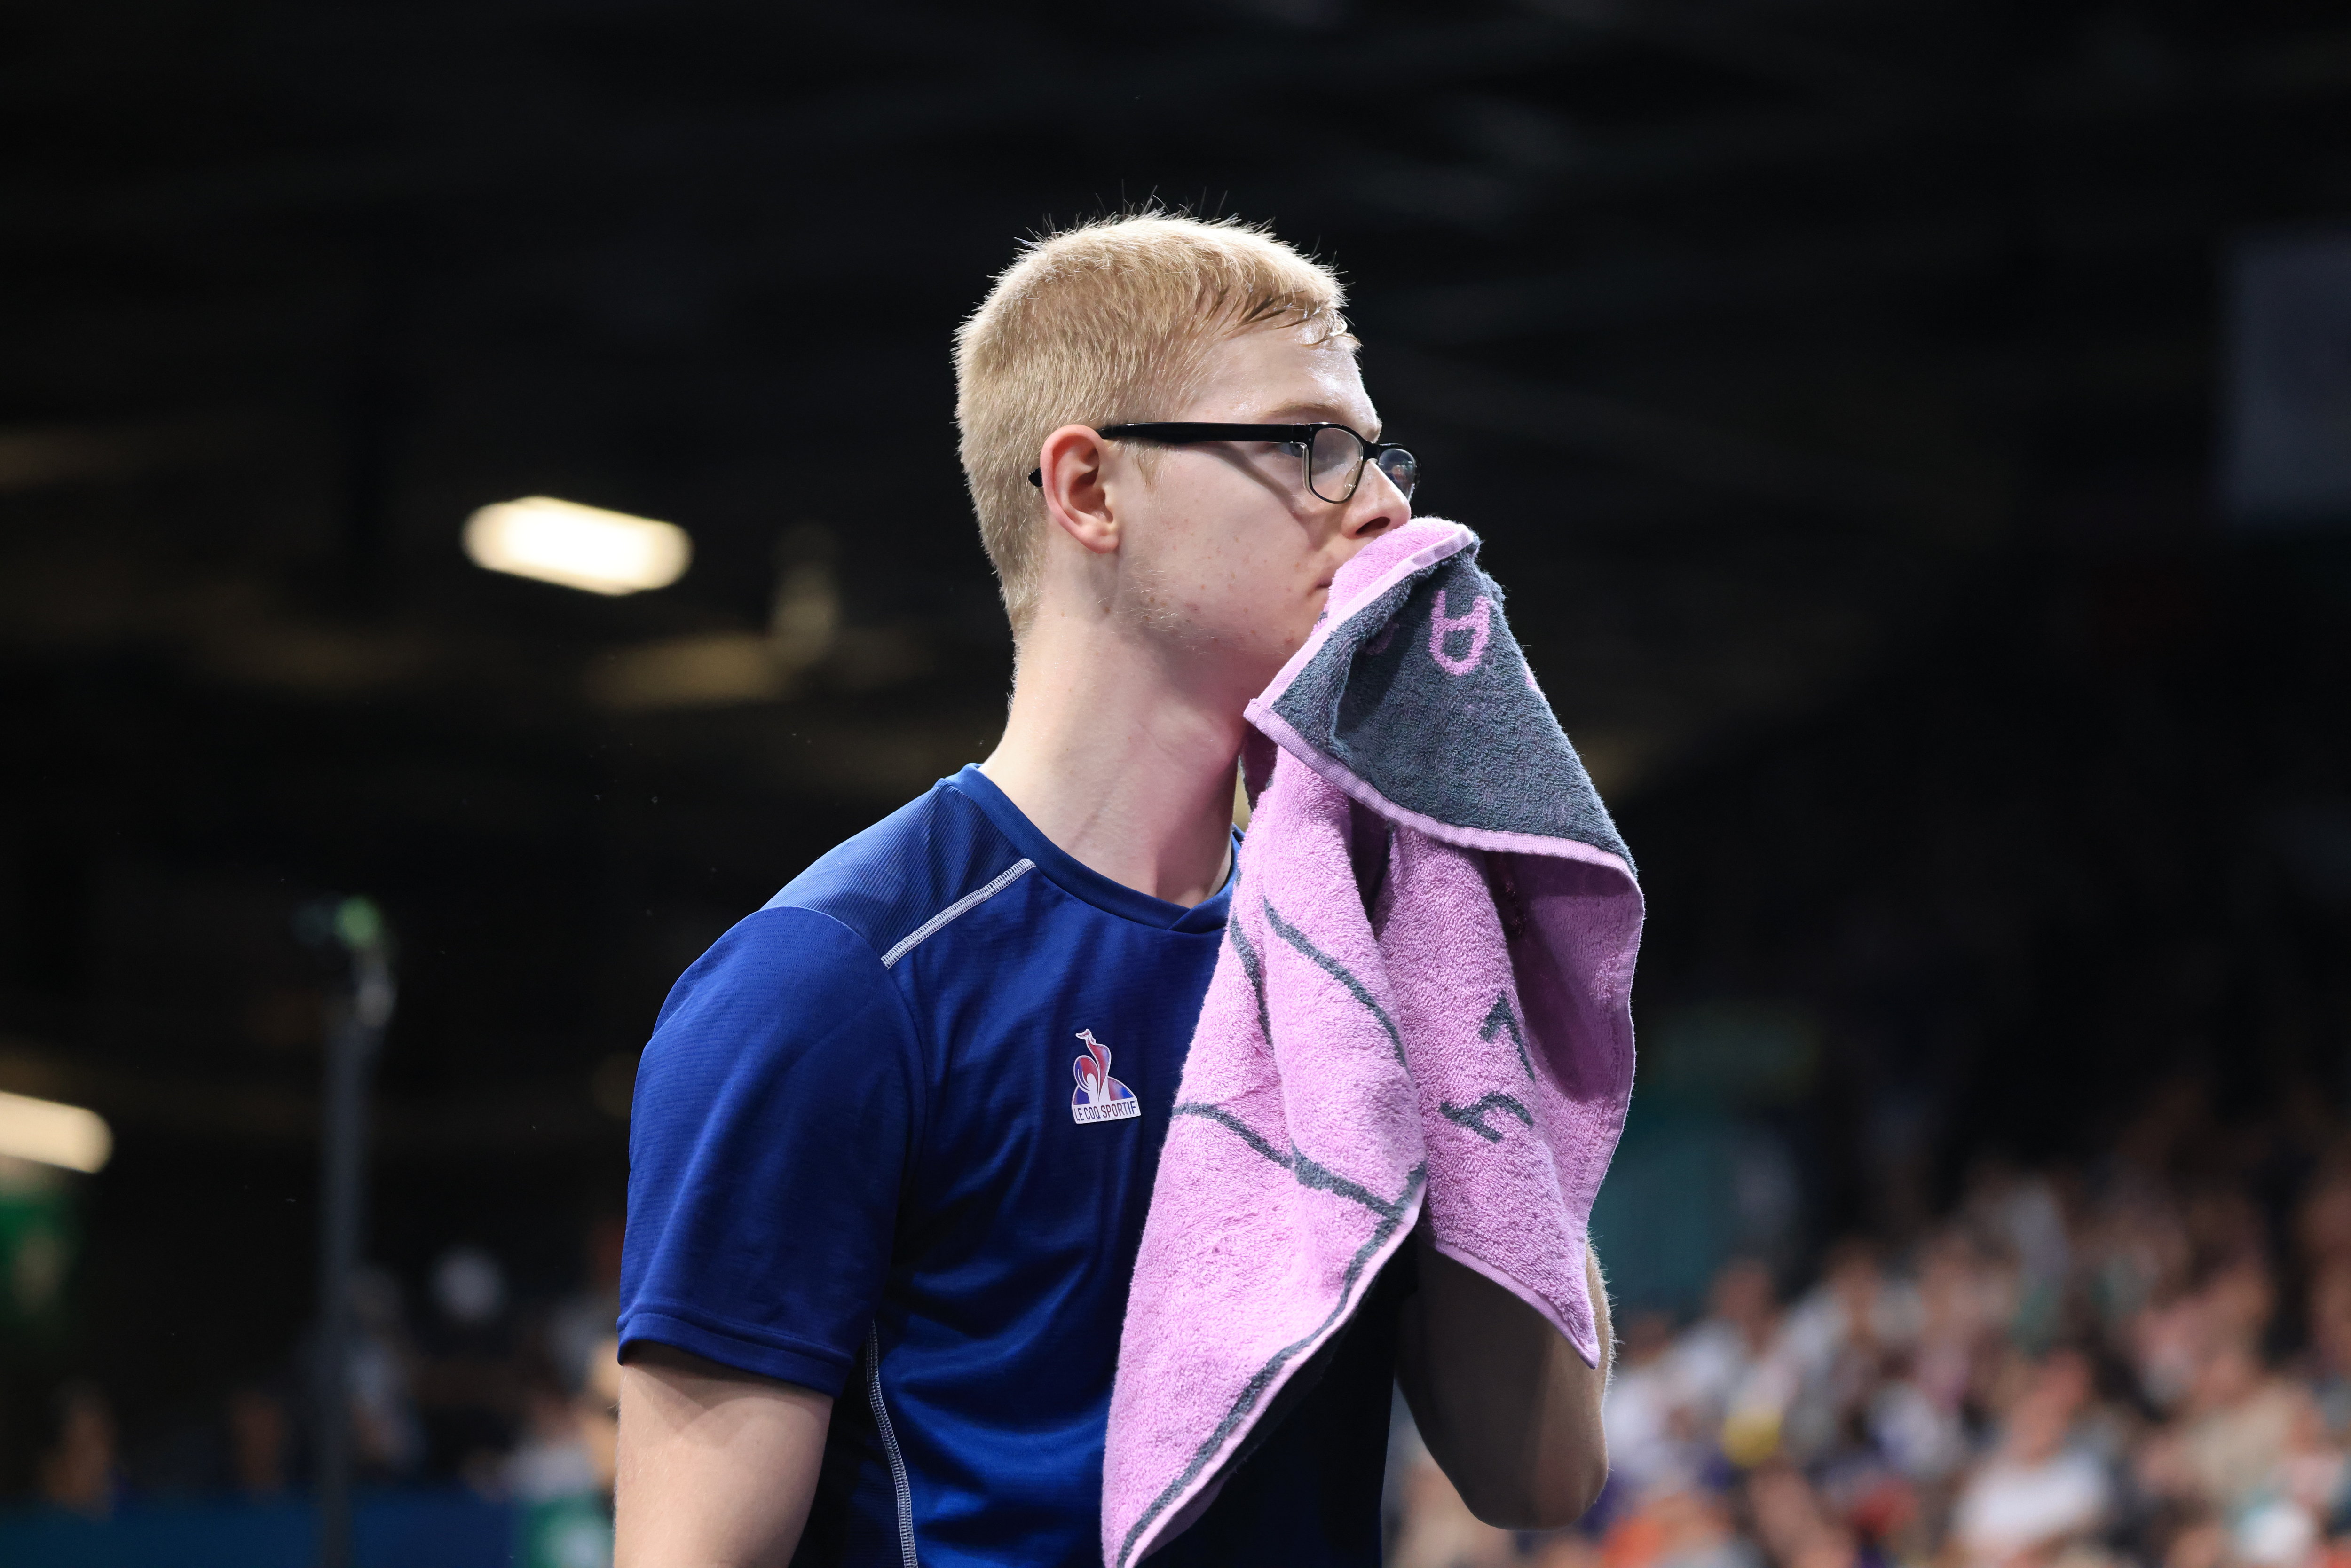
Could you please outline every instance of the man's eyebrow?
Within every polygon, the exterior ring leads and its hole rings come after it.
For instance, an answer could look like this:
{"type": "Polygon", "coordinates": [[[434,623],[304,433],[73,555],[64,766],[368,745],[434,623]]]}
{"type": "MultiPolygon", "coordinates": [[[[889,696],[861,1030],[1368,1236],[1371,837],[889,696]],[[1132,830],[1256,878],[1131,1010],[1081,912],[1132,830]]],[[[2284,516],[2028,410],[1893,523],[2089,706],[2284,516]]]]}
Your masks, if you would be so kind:
{"type": "MultiPolygon", "coordinates": [[[[1335,423],[1352,425],[1352,422],[1341,415],[1342,412],[1330,403],[1308,402],[1286,404],[1264,413],[1256,423],[1335,423]]],[[[1371,429],[1359,431],[1366,439],[1378,440],[1380,432],[1378,422],[1374,421],[1371,429]]]]}

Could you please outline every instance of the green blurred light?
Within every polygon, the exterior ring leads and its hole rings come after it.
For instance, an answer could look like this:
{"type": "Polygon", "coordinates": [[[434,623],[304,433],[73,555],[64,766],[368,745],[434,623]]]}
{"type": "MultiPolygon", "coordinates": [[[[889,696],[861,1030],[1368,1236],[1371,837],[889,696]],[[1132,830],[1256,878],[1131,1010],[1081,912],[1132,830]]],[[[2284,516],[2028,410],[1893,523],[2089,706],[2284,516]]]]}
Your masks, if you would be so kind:
{"type": "Polygon", "coordinates": [[[370,899],[353,895],[342,901],[334,913],[334,927],[337,937],[346,947],[355,950],[375,947],[382,941],[384,927],[381,912],[370,899]]]}

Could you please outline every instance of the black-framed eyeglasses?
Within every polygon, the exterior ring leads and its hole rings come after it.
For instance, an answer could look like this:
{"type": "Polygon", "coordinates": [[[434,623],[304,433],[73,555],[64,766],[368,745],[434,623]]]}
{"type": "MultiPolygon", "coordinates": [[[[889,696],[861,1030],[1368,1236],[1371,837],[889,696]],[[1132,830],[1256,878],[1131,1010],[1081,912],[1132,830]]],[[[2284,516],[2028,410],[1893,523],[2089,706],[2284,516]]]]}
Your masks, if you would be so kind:
{"type": "MultiPolygon", "coordinates": [[[[1265,442],[1297,448],[1307,489],[1319,498],[1336,504],[1350,500],[1359,486],[1365,463],[1374,463],[1405,497],[1411,497],[1417,482],[1417,461],[1410,452],[1395,444],[1370,442],[1347,426],[1339,423],[1266,424],[1163,422],[1103,427],[1096,433],[1107,439],[1134,438],[1171,445],[1225,441],[1265,442]]],[[[1029,482],[1041,488],[1041,468],[1030,473],[1029,482]]]]}

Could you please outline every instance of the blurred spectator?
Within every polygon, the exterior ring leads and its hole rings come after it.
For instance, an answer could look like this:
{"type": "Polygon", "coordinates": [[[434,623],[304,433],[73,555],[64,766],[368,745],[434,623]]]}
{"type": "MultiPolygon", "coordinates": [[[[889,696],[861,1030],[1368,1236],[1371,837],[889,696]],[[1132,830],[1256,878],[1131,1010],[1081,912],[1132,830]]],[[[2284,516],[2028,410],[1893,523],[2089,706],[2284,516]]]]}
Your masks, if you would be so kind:
{"type": "Polygon", "coordinates": [[[412,1396],[416,1353],[408,1334],[399,1284],[387,1270],[371,1265],[359,1270],[353,1281],[354,1338],[351,1345],[350,1388],[356,1458],[362,1472],[379,1479],[411,1474],[423,1458],[424,1438],[412,1396]]]}
{"type": "MultiPolygon", "coordinates": [[[[1611,1524],[1600,1545],[1598,1568],[1761,1568],[1759,1552],[1734,1529],[1726,1501],[1705,1488],[1676,1484],[1651,1493],[1635,1511],[1611,1524]]],[[[1567,1552],[1554,1551],[1548,1556],[1569,1561],[1567,1552]]]]}
{"type": "Polygon", "coordinates": [[[460,1245],[443,1253],[429,1275],[432,1312],[420,1329],[415,1398],[425,1434],[429,1466],[434,1474],[461,1476],[485,1491],[502,1489],[507,1458],[521,1437],[528,1374],[509,1312],[505,1272],[493,1256],[478,1246],[460,1245]]]}
{"type": "Polygon", "coordinates": [[[2138,1459],[2142,1482],[2156,1496],[2203,1505],[2225,1514],[2242,1515],[2287,1489],[2287,1457],[2309,1446],[2316,1437],[2317,1411],[2306,1389],[2268,1374],[2252,1343],[2231,1335],[2210,1345],[2203,1358],[2182,1416],[2147,1444],[2138,1459]]]}
{"type": "Polygon", "coordinates": [[[446,1322],[467,1330],[479,1329],[495,1322],[506,1306],[506,1288],[503,1271],[491,1255],[476,1246],[461,1246],[450,1249],[435,1263],[432,1276],[432,1299],[446,1322]]]}
{"type": "Polygon", "coordinates": [[[587,1376],[580,1396],[580,1424],[584,1441],[594,1463],[600,1490],[611,1493],[615,1479],[621,1370],[617,1335],[609,1333],[593,1348],[588,1360],[587,1376]]]}
{"type": "Polygon", "coordinates": [[[1635,1499],[1657,1489],[1695,1484],[1712,1452],[1711,1434],[1700,1429],[1669,1354],[1673,1346],[1672,1322],[1662,1313],[1650,1312],[1634,1314],[1621,1326],[1615,1364],[1604,1401],[1604,1423],[1609,1441],[1612,1491],[1635,1499]]]}
{"type": "Polygon", "coordinates": [[[53,1440],[40,1457],[38,1476],[41,1496],[49,1505],[98,1518],[112,1513],[120,1487],[116,1426],[110,1406],[100,1390],[87,1382],[72,1382],[61,1388],[55,1398],[56,1422],[53,1440]]]}
{"type": "Polygon", "coordinates": [[[2044,1176],[2023,1175],[1996,1158],[1983,1163],[1975,1174],[1965,1207],[1965,1221],[1980,1235],[1984,1252],[2005,1260],[2014,1299],[2009,1310],[2010,1335],[2033,1349],[2046,1347],[2057,1331],[2064,1292],[2068,1282],[2072,1251],[2065,1218],[2053,1184],[2044,1176]]]}
{"type": "Polygon", "coordinates": [[[2053,1562],[2066,1548],[2090,1542],[2113,1513],[2114,1486],[2104,1462],[2086,1448],[2073,1441],[2074,1427],[2090,1391],[2088,1368],[2080,1356],[2066,1352],[2043,1364],[2009,1407],[1994,1448],[1967,1480],[1954,1511],[1952,1536],[1959,1560],[1973,1568],[2004,1568],[2008,1563],[2053,1562]]]}
{"type": "Polygon", "coordinates": [[[620,1370],[617,1337],[609,1333],[581,1358],[580,1388],[568,1394],[551,1378],[541,1379],[525,1392],[523,1437],[507,1461],[504,1480],[510,1494],[529,1503],[611,1494],[614,1480],[620,1370]]]}
{"type": "Polygon", "coordinates": [[[1502,1568],[1519,1560],[1512,1534],[1478,1521],[1431,1456],[1399,1405],[1395,1418],[1399,1437],[1392,1445],[1391,1463],[1396,1473],[1395,1481],[1403,1521],[1386,1559],[1390,1568],[1502,1568]]]}
{"type": "Polygon", "coordinates": [[[2314,1388],[2328,1432],[2337,1439],[2351,1434],[2351,1260],[2329,1261],[2316,1277],[2310,1292],[2308,1330],[2314,1354],[2314,1388]]]}
{"type": "Polygon", "coordinates": [[[1851,1568],[1856,1558],[1855,1543],[1849,1530],[1827,1515],[1816,1492],[1802,1472],[1783,1461],[1774,1461],[1756,1470],[1748,1479],[1748,1500],[1755,1535],[1772,1568],[1851,1568]]]}
{"type": "Polygon", "coordinates": [[[1915,1285],[1886,1277],[1875,1249],[1865,1240],[1850,1239],[1833,1249],[1823,1281],[1791,1311],[1782,1330],[1778,1356],[1788,1364],[1795,1394],[1783,1419],[1781,1446],[1783,1452],[1806,1458],[1825,1456],[1855,1421],[1863,1418],[1888,1365],[1907,1355],[1920,1332],[1921,1305],[1915,1285]]]}
{"type": "Polygon", "coordinates": [[[288,1490],[287,1462],[292,1423],[286,1403],[271,1391],[246,1385],[231,1392],[226,1411],[231,1470],[236,1490],[247,1498],[259,1500],[276,1497],[288,1490]]]}
{"type": "Polygon", "coordinates": [[[590,1449],[580,1406],[549,1381],[530,1387],[524,1396],[524,1421],[521,1440],[504,1462],[504,1490],[524,1501],[541,1502],[597,1492],[603,1485],[597,1456],[590,1449]]]}
{"type": "Polygon", "coordinates": [[[549,1314],[546,1333],[549,1356],[567,1390],[577,1393],[587,1386],[594,1371],[594,1358],[601,1343],[614,1335],[618,1316],[623,1222],[618,1214],[601,1217],[588,1229],[583,1249],[586,1276],[581,1288],[558,1301],[549,1314]]]}
{"type": "Polygon", "coordinates": [[[1769,1270],[1759,1260],[1740,1259],[1724,1268],[1711,1290],[1709,1315],[1684,1337],[1674,1352],[1674,1378],[1682,1399],[1703,1427],[1717,1434],[1723,1452],[1736,1464],[1752,1464],[1769,1458],[1778,1450],[1783,1416],[1796,1392],[1799,1376],[1794,1347],[1782,1344],[1777,1302],[1769,1270]]]}
{"type": "Polygon", "coordinates": [[[2314,1183],[2300,1209],[2296,1226],[2299,1242],[2305,1259],[2314,1274],[2351,1265],[2351,1167],[2338,1162],[2329,1166],[2314,1183]]]}

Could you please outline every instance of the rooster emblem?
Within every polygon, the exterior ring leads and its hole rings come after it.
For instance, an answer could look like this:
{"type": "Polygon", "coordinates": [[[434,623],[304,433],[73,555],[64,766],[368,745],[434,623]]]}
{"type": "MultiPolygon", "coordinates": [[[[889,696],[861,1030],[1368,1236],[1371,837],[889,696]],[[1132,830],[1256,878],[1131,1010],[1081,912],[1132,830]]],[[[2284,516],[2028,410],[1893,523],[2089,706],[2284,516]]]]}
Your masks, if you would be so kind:
{"type": "Polygon", "coordinates": [[[1077,1086],[1071,1100],[1073,1120],[1080,1124],[1128,1119],[1141,1115],[1140,1103],[1128,1086],[1110,1074],[1112,1051],[1094,1038],[1090,1030],[1081,1030],[1076,1036],[1085,1047],[1085,1052],[1075,1059],[1072,1069],[1077,1086]]]}

